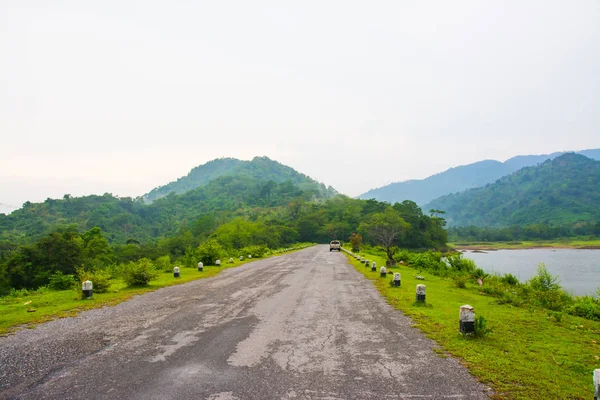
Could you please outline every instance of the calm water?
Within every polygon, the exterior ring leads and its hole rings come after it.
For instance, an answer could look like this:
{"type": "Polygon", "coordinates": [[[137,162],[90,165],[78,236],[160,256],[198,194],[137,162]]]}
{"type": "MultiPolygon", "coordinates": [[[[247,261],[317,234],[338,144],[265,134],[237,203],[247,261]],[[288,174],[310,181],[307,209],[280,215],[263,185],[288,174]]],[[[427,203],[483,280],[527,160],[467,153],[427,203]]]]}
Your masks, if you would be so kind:
{"type": "Polygon", "coordinates": [[[560,284],[566,291],[576,295],[595,295],[596,291],[600,285],[600,250],[552,249],[531,249],[529,250],[501,250],[482,253],[465,252],[463,257],[471,259],[481,268],[487,272],[500,274],[511,273],[519,278],[523,283],[535,275],[538,263],[543,262],[551,274],[559,276],[560,284]]]}

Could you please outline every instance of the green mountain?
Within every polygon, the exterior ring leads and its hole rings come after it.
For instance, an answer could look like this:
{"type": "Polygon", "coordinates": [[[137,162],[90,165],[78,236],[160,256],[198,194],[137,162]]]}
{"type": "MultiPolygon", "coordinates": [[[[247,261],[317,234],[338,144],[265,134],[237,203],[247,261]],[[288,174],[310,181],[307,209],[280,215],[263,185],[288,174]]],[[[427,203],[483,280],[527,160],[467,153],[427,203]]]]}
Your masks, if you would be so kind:
{"type": "MultiPolygon", "coordinates": [[[[549,159],[554,159],[566,152],[558,152],[547,155],[529,155],[517,156],[503,162],[492,160],[486,160],[450,169],[422,180],[412,180],[394,183],[366,192],[358,197],[362,199],[374,199],[391,203],[400,202],[407,199],[414,201],[419,205],[423,205],[441,196],[466,190],[472,188],[484,186],[512,173],[524,167],[537,165],[549,159]]],[[[600,161],[600,148],[577,152],[585,156],[600,161]]]]}
{"type": "Polygon", "coordinates": [[[222,158],[213,160],[192,169],[187,175],[165,185],[154,189],[142,197],[145,202],[149,203],[166,196],[173,192],[178,195],[206,185],[214,179],[225,176],[246,176],[263,181],[273,181],[277,183],[290,182],[304,190],[312,190],[317,189],[320,197],[332,197],[339,193],[335,190],[320,183],[305,175],[300,173],[289,167],[265,157],[256,157],[250,161],[244,161],[232,158],[222,158]]]}
{"type": "MultiPolygon", "coordinates": [[[[142,199],[121,198],[108,194],[74,198],[66,195],[63,199],[48,199],[42,203],[25,203],[23,207],[8,215],[0,214],[0,239],[16,243],[25,243],[35,241],[53,231],[59,226],[75,225],[80,232],[99,226],[109,241],[119,243],[132,239],[141,242],[178,233],[181,229],[200,230],[205,228],[193,226],[198,220],[208,215],[215,220],[221,221],[240,216],[248,217],[268,213],[275,208],[285,206],[294,201],[313,202],[317,203],[333,197],[337,192],[288,167],[266,158],[256,158],[250,162],[228,159],[216,160],[206,164],[211,180],[197,174],[204,166],[195,168],[190,175],[198,182],[205,178],[205,184],[181,194],[175,194],[175,190],[147,205],[142,199]],[[226,174],[218,175],[215,171],[224,171],[233,165],[237,165],[226,174]]],[[[176,182],[187,182],[191,180],[183,178],[176,182]]]]}
{"type": "Polygon", "coordinates": [[[567,153],[534,167],[527,167],[484,187],[472,189],[460,193],[443,196],[427,204],[424,209],[445,210],[448,224],[452,226],[495,226],[528,225],[540,223],[554,225],[573,224],[579,222],[600,221],[600,162],[575,153],[567,153]]]}

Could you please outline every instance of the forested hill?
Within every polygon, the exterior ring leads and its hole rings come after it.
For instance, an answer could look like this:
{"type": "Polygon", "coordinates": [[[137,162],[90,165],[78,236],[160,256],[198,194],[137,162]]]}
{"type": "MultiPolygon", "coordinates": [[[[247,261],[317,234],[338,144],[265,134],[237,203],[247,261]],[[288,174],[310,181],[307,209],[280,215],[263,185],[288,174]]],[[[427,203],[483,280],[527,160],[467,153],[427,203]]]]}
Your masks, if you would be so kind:
{"type": "Polygon", "coordinates": [[[567,153],[537,166],[524,168],[485,187],[468,190],[464,192],[441,197],[427,204],[424,208],[444,210],[449,226],[496,226],[527,225],[541,223],[555,225],[572,224],[583,221],[587,222],[600,221],[600,162],[575,153],[567,153]]]}
{"type": "Polygon", "coordinates": [[[320,183],[307,176],[296,171],[292,168],[272,160],[267,157],[256,157],[250,161],[244,161],[232,158],[224,158],[216,159],[194,168],[187,175],[165,185],[156,188],[143,196],[145,202],[150,203],[171,193],[180,194],[206,185],[214,179],[225,176],[244,176],[263,181],[272,181],[276,183],[290,182],[303,190],[313,191],[317,189],[318,197],[329,198],[338,194],[335,190],[320,183]]]}
{"type": "MultiPolygon", "coordinates": [[[[60,226],[75,225],[80,232],[96,227],[100,227],[109,241],[124,244],[128,239],[143,242],[155,238],[170,236],[178,233],[182,229],[197,231],[209,229],[217,222],[240,216],[246,217],[269,213],[272,208],[287,206],[291,202],[313,202],[332,197],[329,191],[323,191],[322,185],[312,181],[305,180],[298,184],[288,181],[280,183],[243,174],[217,177],[204,185],[179,195],[171,194],[148,205],[130,198],[120,198],[107,194],[100,196],[95,195],[76,198],[67,195],[61,200],[48,199],[42,203],[25,203],[22,208],[8,215],[0,214],[0,240],[21,243],[33,242],[53,231],[60,226]]],[[[273,176],[267,173],[267,177],[273,176]]]]}
{"type": "MultiPolygon", "coordinates": [[[[392,203],[410,199],[418,204],[423,205],[441,196],[466,190],[472,188],[480,187],[493,182],[524,167],[537,165],[549,159],[553,159],[565,153],[559,152],[553,154],[543,155],[527,155],[517,156],[503,162],[492,160],[486,160],[450,169],[422,180],[412,180],[394,183],[366,192],[358,197],[364,199],[373,198],[377,200],[392,203]]],[[[577,153],[596,160],[600,160],[600,149],[582,150],[577,153]]]]}

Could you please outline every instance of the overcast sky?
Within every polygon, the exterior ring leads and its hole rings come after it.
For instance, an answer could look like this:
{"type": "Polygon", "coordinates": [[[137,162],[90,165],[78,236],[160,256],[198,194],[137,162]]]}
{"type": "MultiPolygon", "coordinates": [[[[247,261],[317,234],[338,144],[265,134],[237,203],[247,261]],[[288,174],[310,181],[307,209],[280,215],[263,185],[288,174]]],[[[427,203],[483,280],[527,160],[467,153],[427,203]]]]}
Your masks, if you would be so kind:
{"type": "Polygon", "coordinates": [[[191,168],[218,157],[250,158],[265,155],[353,196],[391,182],[425,177],[446,169],[484,159],[504,160],[518,154],[538,154],[600,147],[600,1],[552,1],[299,1],[98,1],[0,0],[0,203],[19,206],[24,202],[73,195],[110,193],[135,197],[188,173],[191,168]]]}

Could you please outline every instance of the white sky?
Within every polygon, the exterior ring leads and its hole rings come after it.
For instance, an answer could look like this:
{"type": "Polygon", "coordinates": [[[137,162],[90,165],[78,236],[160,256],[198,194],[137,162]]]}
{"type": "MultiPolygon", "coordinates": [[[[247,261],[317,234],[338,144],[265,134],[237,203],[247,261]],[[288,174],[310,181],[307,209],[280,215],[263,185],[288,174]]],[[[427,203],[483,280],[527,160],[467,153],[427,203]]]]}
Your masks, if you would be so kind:
{"type": "Polygon", "coordinates": [[[299,1],[98,1],[0,0],[0,203],[19,206],[25,201],[104,192],[135,197],[188,173],[191,168],[218,157],[250,158],[266,155],[352,196],[391,182],[428,176],[448,168],[488,158],[502,160],[520,154],[535,154],[600,147],[600,1],[554,1],[299,1]]]}

